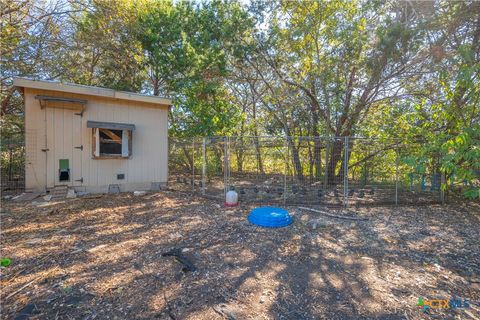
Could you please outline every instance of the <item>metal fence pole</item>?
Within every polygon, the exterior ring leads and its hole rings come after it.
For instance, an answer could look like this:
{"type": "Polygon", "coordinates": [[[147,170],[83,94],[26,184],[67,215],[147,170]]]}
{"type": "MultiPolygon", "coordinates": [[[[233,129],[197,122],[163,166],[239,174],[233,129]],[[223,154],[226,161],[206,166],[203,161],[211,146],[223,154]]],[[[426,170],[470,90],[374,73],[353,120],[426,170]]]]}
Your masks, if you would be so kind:
{"type": "Polygon", "coordinates": [[[206,139],[204,136],[203,140],[202,153],[202,188],[201,186],[202,195],[205,195],[206,176],[206,139]]]}
{"type": "Polygon", "coordinates": [[[228,185],[228,167],[229,169],[228,162],[228,137],[224,137],[224,179],[224,199],[226,196],[228,185]]]}
{"type": "Polygon", "coordinates": [[[227,172],[226,179],[226,190],[225,195],[229,190],[229,188],[231,184],[230,177],[231,179],[231,172],[230,153],[230,145],[231,137],[227,137],[227,159],[226,157],[227,163],[227,167],[226,174],[227,172]]]}
{"type": "Polygon", "coordinates": [[[344,206],[345,208],[348,207],[348,157],[349,146],[348,145],[349,141],[347,136],[345,137],[344,156],[344,206]]]}
{"type": "Polygon", "coordinates": [[[398,205],[398,176],[399,158],[399,154],[398,147],[397,145],[395,152],[396,150],[395,168],[395,205],[398,205]]]}
{"type": "Polygon", "coordinates": [[[445,203],[445,186],[446,188],[445,181],[445,174],[443,171],[441,174],[440,192],[440,197],[442,205],[446,204],[445,203]]]}
{"type": "Polygon", "coordinates": [[[192,144],[192,177],[191,181],[192,185],[192,192],[195,192],[195,143],[193,139],[192,144]]]}
{"type": "Polygon", "coordinates": [[[328,188],[328,179],[329,161],[329,153],[330,143],[329,138],[325,138],[325,160],[324,179],[324,190],[326,191],[328,188]]]}
{"type": "Polygon", "coordinates": [[[289,155],[289,147],[288,142],[286,137],[285,136],[284,145],[285,154],[284,159],[285,159],[284,164],[284,183],[283,202],[284,206],[286,205],[287,197],[287,180],[289,155]]]}
{"type": "Polygon", "coordinates": [[[227,184],[226,193],[227,191],[228,193],[231,182],[230,179],[231,178],[231,174],[230,151],[230,145],[231,137],[227,137],[227,178],[226,180],[227,184]]]}
{"type": "Polygon", "coordinates": [[[227,150],[227,141],[226,143],[227,138],[226,135],[223,139],[224,157],[223,167],[224,179],[224,199],[226,195],[226,170],[227,164],[226,166],[227,150]]]}

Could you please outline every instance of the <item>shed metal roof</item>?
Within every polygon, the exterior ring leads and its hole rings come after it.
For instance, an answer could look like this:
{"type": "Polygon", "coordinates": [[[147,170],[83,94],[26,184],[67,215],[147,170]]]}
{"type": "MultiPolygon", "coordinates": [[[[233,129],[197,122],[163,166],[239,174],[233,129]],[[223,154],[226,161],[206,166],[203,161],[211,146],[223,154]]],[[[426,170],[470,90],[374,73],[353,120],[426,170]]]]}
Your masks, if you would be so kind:
{"type": "Polygon", "coordinates": [[[91,121],[87,121],[87,128],[100,128],[104,129],[121,130],[130,130],[134,131],[135,129],[135,125],[133,124],[119,123],[105,122],[91,121]]]}
{"type": "Polygon", "coordinates": [[[117,91],[112,89],[68,83],[64,83],[56,81],[40,80],[36,80],[25,78],[15,77],[12,84],[16,87],[26,88],[30,88],[63,92],[86,95],[105,97],[124,100],[144,102],[149,103],[168,106],[172,104],[172,100],[162,97],[135,93],[122,91],[117,91]]]}

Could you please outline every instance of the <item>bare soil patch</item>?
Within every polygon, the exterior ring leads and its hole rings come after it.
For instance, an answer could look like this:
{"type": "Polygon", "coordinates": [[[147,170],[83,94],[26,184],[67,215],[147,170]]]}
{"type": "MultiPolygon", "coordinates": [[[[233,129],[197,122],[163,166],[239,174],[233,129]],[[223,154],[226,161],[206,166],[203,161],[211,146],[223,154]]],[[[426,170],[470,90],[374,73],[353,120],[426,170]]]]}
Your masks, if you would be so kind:
{"type": "Polygon", "coordinates": [[[382,207],[351,209],[347,212],[315,207],[331,214],[355,215],[369,220],[340,219],[287,206],[294,217],[294,223],[287,228],[269,229],[255,227],[245,220],[251,205],[230,209],[222,208],[221,203],[186,194],[166,191],[138,196],[127,194],[93,196],[43,204],[8,202],[2,204],[1,256],[12,258],[12,265],[1,270],[1,319],[139,319],[396,319],[451,318],[472,319],[480,317],[480,208],[478,204],[468,203],[444,206],[406,207],[382,207]],[[449,298],[453,296],[470,300],[470,308],[431,310],[427,316],[416,304],[419,298],[449,298]],[[161,254],[175,248],[182,248],[182,254],[197,268],[192,272],[182,272],[183,265],[173,257],[161,254]]]}

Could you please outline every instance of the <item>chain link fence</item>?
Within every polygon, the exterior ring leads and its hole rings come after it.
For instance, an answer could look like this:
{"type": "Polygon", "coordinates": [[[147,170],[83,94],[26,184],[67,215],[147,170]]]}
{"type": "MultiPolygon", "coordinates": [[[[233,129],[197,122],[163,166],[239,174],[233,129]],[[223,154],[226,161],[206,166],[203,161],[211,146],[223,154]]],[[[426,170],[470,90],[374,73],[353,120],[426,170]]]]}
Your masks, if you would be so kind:
{"type": "MultiPolygon", "coordinates": [[[[406,144],[393,140],[349,137],[214,137],[181,139],[169,138],[169,187],[174,190],[194,192],[211,198],[224,199],[226,192],[231,189],[237,190],[241,202],[341,206],[395,204],[423,204],[444,202],[447,195],[468,185],[468,181],[456,181],[452,176],[448,180],[448,187],[440,168],[441,154],[422,160],[422,163],[416,163],[424,143],[420,142],[410,142],[406,144]]],[[[25,191],[25,165],[26,161],[25,146],[23,141],[3,139],[0,144],[1,158],[1,179],[0,183],[2,194],[18,193],[25,191]]]]}
{"type": "Polygon", "coordinates": [[[312,205],[343,206],[395,204],[416,204],[439,203],[446,199],[441,187],[444,178],[440,171],[439,159],[431,158],[421,167],[411,163],[423,144],[410,143],[406,146],[398,141],[351,137],[208,137],[206,138],[184,139],[171,138],[169,146],[169,185],[171,189],[196,192],[208,197],[222,199],[228,190],[236,190],[242,202],[312,205]]]}

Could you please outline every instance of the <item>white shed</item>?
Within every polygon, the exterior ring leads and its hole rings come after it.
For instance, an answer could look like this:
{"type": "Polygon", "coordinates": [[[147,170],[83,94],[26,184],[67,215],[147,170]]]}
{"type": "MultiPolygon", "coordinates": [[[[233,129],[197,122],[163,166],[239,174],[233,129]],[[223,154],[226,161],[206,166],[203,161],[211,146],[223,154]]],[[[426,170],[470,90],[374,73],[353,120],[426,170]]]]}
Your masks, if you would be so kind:
{"type": "Polygon", "coordinates": [[[168,112],[171,100],[155,96],[137,94],[96,87],[56,82],[14,78],[14,85],[23,92],[25,107],[26,189],[30,191],[46,191],[57,186],[67,186],[77,191],[96,192],[105,192],[118,189],[122,191],[158,189],[161,185],[166,184],[168,176],[168,112]]]}

